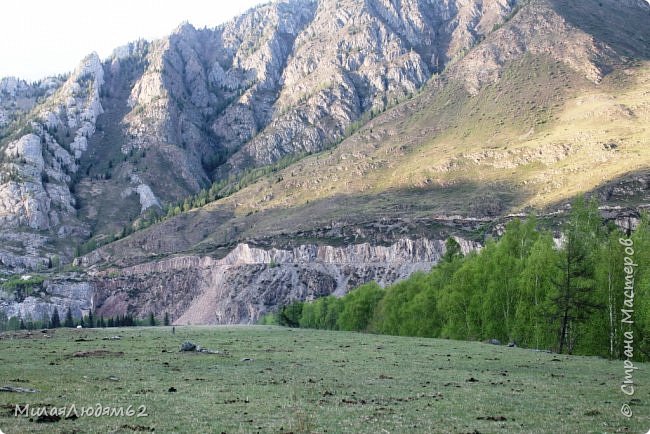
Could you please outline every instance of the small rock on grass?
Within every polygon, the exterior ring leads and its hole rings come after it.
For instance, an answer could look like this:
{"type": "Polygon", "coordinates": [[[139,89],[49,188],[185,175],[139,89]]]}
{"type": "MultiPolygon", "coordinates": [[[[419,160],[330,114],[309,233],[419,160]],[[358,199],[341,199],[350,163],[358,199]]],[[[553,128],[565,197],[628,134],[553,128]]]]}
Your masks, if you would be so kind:
{"type": "Polygon", "coordinates": [[[1,386],[0,388],[0,392],[4,392],[23,393],[35,393],[39,391],[35,389],[33,389],[20,387],[8,386],[1,386]]]}
{"type": "Polygon", "coordinates": [[[190,341],[186,341],[181,344],[180,349],[181,352],[194,351],[197,349],[196,345],[190,341]]]}

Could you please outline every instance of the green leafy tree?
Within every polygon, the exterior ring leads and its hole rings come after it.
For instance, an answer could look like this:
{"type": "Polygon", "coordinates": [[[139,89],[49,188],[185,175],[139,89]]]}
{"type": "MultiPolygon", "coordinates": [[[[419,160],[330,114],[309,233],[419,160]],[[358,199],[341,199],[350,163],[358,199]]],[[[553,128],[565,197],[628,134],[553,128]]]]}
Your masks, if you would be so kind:
{"type": "MultiPolygon", "coordinates": [[[[633,243],[632,248],[634,251],[632,258],[636,264],[634,276],[634,298],[633,302],[634,316],[634,321],[632,325],[626,324],[627,328],[625,331],[632,331],[634,334],[634,343],[635,347],[634,358],[638,360],[650,361],[650,215],[643,213],[637,228],[631,237],[633,243]]],[[[630,298],[625,298],[628,303],[630,303],[630,298]]],[[[629,310],[629,305],[624,307],[629,310]]]]}
{"type": "Polygon", "coordinates": [[[424,273],[415,273],[410,278],[395,284],[388,288],[384,296],[380,301],[374,314],[372,322],[372,326],[375,331],[386,334],[399,335],[406,334],[405,330],[404,323],[408,305],[413,299],[422,289],[416,281],[423,278],[424,273]]]}
{"type": "Polygon", "coordinates": [[[480,256],[482,273],[481,279],[485,282],[485,292],[481,297],[483,301],[482,308],[483,327],[482,338],[487,339],[496,338],[504,341],[513,338],[516,316],[516,309],[521,296],[520,277],[526,261],[532,247],[539,236],[536,226],[537,222],[534,217],[529,217],[524,223],[517,218],[506,225],[504,236],[496,243],[491,243],[480,256]]]}
{"type": "Polygon", "coordinates": [[[516,310],[513,338],[519,345],[543,349],[549,349],[556,344],[551,323],[548,319],[552,306],[549,302],[549,297],[554,293],[556,276],[560,273],[559,263],[560,261],[559,252],[555,247],[551,234],[543,233],[532,247],[529,255],[526,259],[519,280],[520,294],[516,310]]]}
{"type": "MultiPolygon", "coordinates": [[[[441,331],[441,336],[447,338],[477,340],[482,334],[482,294],[486,285],[483,278],[484,273],[483,258],[477,253],[472,253],[464,260],[462,264],[452,277],[450,281],[441,292],[440,302],[442,310],[446,312],[445,322],[441,331]]],[[[488,251],[493,248],[491,240],[483,250],[488,251]]]]}
{"type": "Polygon", "coordinates": [[[384,295],[384,290],[375,282],[369,282],[348,293],[344,298],[343,303],[343,308],[337,320],[338,330],[362,331],[366,330],[372,318],[374,309],[384,295]]]}
{"type": "Polygon", "coordinates": [[[450,262],[463,256],[460,244],[453,237],[449,237],[446,241],[445,246],[445,252],[441,259],[444,262],[450,262]]]}

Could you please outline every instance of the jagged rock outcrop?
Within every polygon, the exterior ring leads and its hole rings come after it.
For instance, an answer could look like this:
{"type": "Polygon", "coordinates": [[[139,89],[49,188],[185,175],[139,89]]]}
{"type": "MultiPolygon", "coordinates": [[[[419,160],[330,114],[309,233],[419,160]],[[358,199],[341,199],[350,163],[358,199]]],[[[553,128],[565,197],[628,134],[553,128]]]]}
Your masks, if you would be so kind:
{"type": "Polygon", "coordinates": [[[31,110],[37,105],[53,94],[62,84],[63,80],[57,77],[49,77],[31,84],[15,77],[5,77],[0,79],[0,134],[5,135],[5,128],[31,110]]]}
{"type": "MultiPolygon", "coordinates": [[[[227,178],[248,168],[273,163],[286,156],[318,151],[338,141],[370,112],[376,113],[417,91],[434,73],[442,71],[447,63],[462,54],[507,17],[515,4],[509,0],[429,2],[409,0],[396,3],[388,1],[285,0],[255,8],[217,28],[198,30],[188,24],[180,25],[170,36],[152,42],[138,41],[117,49],[104,63],[94,54],[85,58],[75,72],[62,82],[52,78],[32,86],[18,79],[4,78],[0,86],[3,99],[1,119],[11,137],[1,151],[4,161],[0,170],[0,221],[13,230],[46,230],[79,243],[92,227],[101,236],[112,236],[143,213],[180,200],[220,178],[227,178]],[[27,117],[27,134],[14,121],[20,112],[27,117]],[[9,104],[32,95],[31,102],[18,109],[9,104]]],[[[73,250],[71,243],[62,256],[69,257],[73,250]]]]}
{"type": "Polygon", "coordinates": [[[0,310],[4,312],[8,318],[15,317],[22,318],[25,322],[49,320],[56,308],[62,320],[69,308],[74,319],[81,318],[93,309],[93,300],[94,288],[90,283],[74,279],[56,279],[58,280],[46,281],[34,290],[34,294],[24,297],[16,298],[15,294],[9,294],[0,288],[0,310]]]}
{"type": "MultiPolygon", "coordinates": [[[[645,138],[640,127],[626,125],[645,120],[645,99],[627,98],[628,103],[604,104],[627,124],[601,143],[589,143],[594,136],[566,137],[550,127],[573,92],[604,93],[598,86],[612,70],[620,74],[621,90],[637,79],[637,94],[647,95],[639,65],[650,58],[647,26],[640,26],[650,9],[644,1],[480,0],[283,0],[255,8],[214,30],[182,25],[169,36],[153,42],[138,41],[117,49],[105,62],[90,54],[70,76],[29,84],[14,78],[0,80],[0,271],[14,273],[48,267],[72,259],[74,246],[93,237],[84,251],[116,237],[123,238],[78,259],[75,263],[93,272],[92,297],[106,314],[130,312],[140,315],[169,311],[177,322],[248,322],[279,303],[333,293],[339,294],[371,278],[385,284],[432,265],[441,255],[442,239],[454,234],[479,239],[493,220],[510,212],[514,202],[539,193],[522,168],[547,170],[536,174],[538,181],[559,172],[580,170],[571,161],[598,147],[602,162],[644,151],[635,144],[645,138]],[[272,174],[253,186],[242,180],[247,169],[279,162],[285,157],[320,151],[337,146],[283,169],[266,169],[272,174]],[[238,193],[199,209],[183,199],[219,180],[229,180],[223,194],[238,193]],[[171,204],[177,216],[126,238],[125,224],[135,227],[171,204]],[[478,181],[465,173],[493,169],[478,181]],[[386,109],[416,93],[416,97],[382,114],[386,109]],[[377,115],[357,134],[338,142],[377,115]],[[540,130],[554,141],[541,141],[540,130]]],[[[600,192],[617,203],[628,197],[645,197],[646,181],[612,185],[600,192]]],[[[601,109],[571,114],[574,121],[593,116],[601,109]]],[[[612,209],[612,219],[633,219],[612,209]]]]}
{"type": "MultiPolygon", "coordinates": [[[[127,312],[142,316],[152,312],[161,315],[168,311],[176,324],[226,324],[255,322],[262,314],[295,300],[308,300],[331,294],[341,296],[351,289],[372,280],[384,286],[406,277],[416,271],[427,271],[439,261],[445,250],[445,241],[401,239],[389,246],[374,246],[367,243],[342,247],[303,245],[290,250],[280,249],[262,249],[240,244],[221,260],[198,256],[181,256],[126,268],[117,272],[119,276],[110,275],[113,271],[98,274],[93,284],[96,288],[95,303],[99,313],[108,316],[127,312]]],[[[464,254],[480,247],[477,243],[458,239],[464,254]]]]}
{"type": "Polygon", "coordinates": [[[275,105],[276,116],[255,137],[230,158],[228,166],[237,171],[251,165],[271,164],[285,156],[305,152],[317,152],[339,140],[353,124],[365,114],[376,113],[416,92],[434,73],[442,71],[449,60],[460,55],[488,33],[494,24],[502,22],[512,8],[513,2],[502,0],[482,2],[425,2],[412,0],[395,3],[387,1],[325,1],[319,2],[311,22],[294,42],[294,51],[282,73],[282,87],[275,105]]]}
{"type": "MultiPolygon", "coordinates": [[[[78,68],[54,94],[32,112],[25,126],[14,125],[17,130],[9,133],[9,140],[0,149],[0,239],[7,240],[15,236],[16,232],[49,231],[54,237],[63,238],[74,236],[78,238],[87,236],[87,231],[76,218],[75,200],[70,190],[72,178],[78,168],[78,160],[87,148],[87,139],[94,133],[96,117],[103,112],[98,94],[103,83],[103,69],[97,55],[93,54],[84,59],[78,68]],[[26,128],[30,131],[25,134],[22,128],[26,128]]],[[[0,247],[0,257],[7,257],[0,266],[12,264],[19,268],[28,268],[34,261],[26,252],[35,248],[30,243],[31,237],[27,235],[23,238],[24,250],[17,255],[0,247]]],[[[43,251],[38,251],[39,256],[43,257],[43,251]]]]}

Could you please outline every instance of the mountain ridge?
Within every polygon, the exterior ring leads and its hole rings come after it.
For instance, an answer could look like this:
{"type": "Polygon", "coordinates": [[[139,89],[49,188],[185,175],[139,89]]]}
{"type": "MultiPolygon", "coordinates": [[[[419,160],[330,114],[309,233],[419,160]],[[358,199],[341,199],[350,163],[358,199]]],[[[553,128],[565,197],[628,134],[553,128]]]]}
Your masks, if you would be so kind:
{"type": "MultiPolygon", "coordinates": [[[[473,242],[498,231],[496,223],[511,213],[552,212],[562,208],[571,197],[586,192],[600,196],[609,213],[624,215],[648,203],[648,118],[650,75],[650,35],[642,23],[650,14],[650,5],[641,1],[589,1],[578,4],[557,0],[506,1],[392,2],[383,0],[302,2],[295,0],[261,6],[217,28],[198,30],[184,24],[168,37],[152,42],[140,41],[118,50],[105,63],[92,56],[86,62],[96,66],[91,74],[74,73],[45,102],[52,116],[41,114],[32,134],[4,142],[5,168],[17,168],[28,180],[2,178],[0,192],[14,201],[1,201],[0,218],[16,220],[1,232],[0,258],[5,269],[17,272],[72,260],[75,245],[90,239],[90,246],[120,238],[74,261],[95,276],[180,255],[223,257],[243,242],[266,248],[289,249],[310,244],[340,246],[364,242],[378,247],[407,237],[439,242],[452,235],[473,242]],[[11,190],[26,186],[43,198],[26,207],[11,190]],[[122,228],[135,220],[137,226],[164,220],[129,236],[122,228]],[[191,194],[205,195],[195,209],[181,202],[191,194]],[[161,215],[179,203],[180,214],[163,220],[161,215]],[[241,182],[250,169],[266,168],[259,176],[241,182]],[[219,185],[213,201],[207,200],[210,185],[219,185]],[[287,165],[269,166],[285,157],[293,158],[287,165]],[[28,216],[39,224],[25,225],[28,216]]],[[[244,292],[254,297],[252,284],[268,267],[246,271],[244,292]]],[[[158,292],[159,278],[141,275],[138,285],[158,292]]],[[[290,293],[285,283],[278,283],[278,292],[290,293]]]]}

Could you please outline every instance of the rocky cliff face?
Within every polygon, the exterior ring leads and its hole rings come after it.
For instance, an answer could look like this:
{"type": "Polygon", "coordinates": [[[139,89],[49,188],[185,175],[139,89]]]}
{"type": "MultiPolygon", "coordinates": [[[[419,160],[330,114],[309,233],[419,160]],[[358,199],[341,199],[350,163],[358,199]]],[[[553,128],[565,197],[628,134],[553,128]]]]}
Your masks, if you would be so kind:
{"type": "MultiPolygon", "coordinates": [[[[31,84],[15,79],[0,80],[0,273],[45,269],[73,259],[75,246],[90,239],[86,251],[99,242],[109,244],[78,259],[76,264],[93,273],[91,285],[79,297],[79,310],[90,300],[105,313],[171,313],[177,322],[249,322],[277,304],[332,293],[341,294],[357,284],[376,279],[384,285],[437,262],[443,246],[441,240],[453,235],[475,239],[526,197],[563,188],[572,193],[596,189],[592,179],[568,183],[583,172],[573,159],[603,172],[598,185],[641,167],[622,164],[628,155],[645,155],[643,121],[647,114],[647,75],[642,66],[650,57],[647,26],[642,26],[650,8],[645,1],[479,0],[282,0],[253,9],[228,23],[210,30],[184,25],[158,41],[137,41],[119,48],[105,61],[90,54],[71,75],[31,84]],[[126,237],[122,228],[173,205],[188,212],[187,196],[224,179],[233,195],[126,237]],[[249,169],[316,152],[285,168],[265,168],[270,175],[252,184],[242,181],[249,169]],[[565,133],[579,123],[580,134],[565,133]],[[594,118],[598,128],[583,121],[594,118]]],[[[623,183],[600,191],[617,206],[644,197],[648,182],[623,183]]],[[[7,309],[21,313],[20,301],[13,300],[7,309]]]]}
{"type": "Polygon", "coordinates": [[[83,318],[89,311],[94,310],[93,301],[94,288],[91,284],[77,278],[68,277],[44,282],[36,288],[32,294],[25,297],[18,297],[5,291],[0,290],[0,308],[9,318],[14,317],[22,318],[25,322],[49,320],[56,309],[59,313],[61,320],[69,308],[74,319],[83,318]]]}
{"type": "Polygon", "coordinates": [[[288,156],[319,151],[337,142],[358,123],[416,92],[428,79],[483,38],[513,10],[513,0],[431,2],[427,1],[286,0],[255,8],[220,27],[198,30],[187,24],[179,27],[169,36],[153,42],[140,41],[118,48],[105,62],[90,54],[67,79],[49,79],[33,85],[10,77],[1,81],[0,127],[4,134],[0,175],[0,218],[3,228],[26,233],[24,245],[0,249],[3,264],[28,268],[36,261],[28,251],[39,252],[41,257],[58,255],[70,259],[74,245],[90,235],[99,240],[118,234],[122,227],[146,212],[159,212],[163,205],[178,201],[219,179],[227,178],[251,167],[270,164],[288,156]],[[36,240],[34,231],[46,231],[56,236],[36,240]],[[61,240],[73,241],[61,250],[61,240]]]}
{"type": "MultiPolygon", "coordinates": [[[[0,248],[0,266],[9,267],[28,268],[35,264],[45,264],[48,260],[42,249],[51,238],[86,237],[88,232],[76,217],[75,200],[71,192],[72,180],[78,169],[78,162],[88,145],[88,138],[94,134],[96,119],[103,111],[100,101],[99,94],[103,81],[103,69],[97,55],[89,55],[54,94],[31,111],[24,121],[10,125],[0,150],[0,239],[6,240],[0,248]],[[17,233],[23,233],[23,237],[17,237],[17,233]],[[48,235],[43,235],[43,231],[49,231],[48,235]]],[[[13,92],[20,92],[22,87],[18,86],[13,92]]]]}
{"type": "MultiPolygon", "coordinates": [[[[278,249],[260,249],[242,243],[221,260],[198,256],[181,256],[121,269],[117,277],[114,270],[98,274],[92,283],[95,289],[95,305],[99,313],[108,316],[128,312],[144,317],[151,311],[159,315],[168,312],[176,324],[226,324],[255,322],[260,316],[278,306],[297,300],[308,300],[331,294],[341,296],[354,287],[373,280],[384,286],[404,278],[416,271],[428,271],[444,254],[444,242],[424,239],[411,240],[404,238],[389,246],[374,246],[367,243],[342,247],[303,245],[290,250],[278,249]]],[[[477,243],[458,239],[464,253],[480,248],[477,243]]]]}

